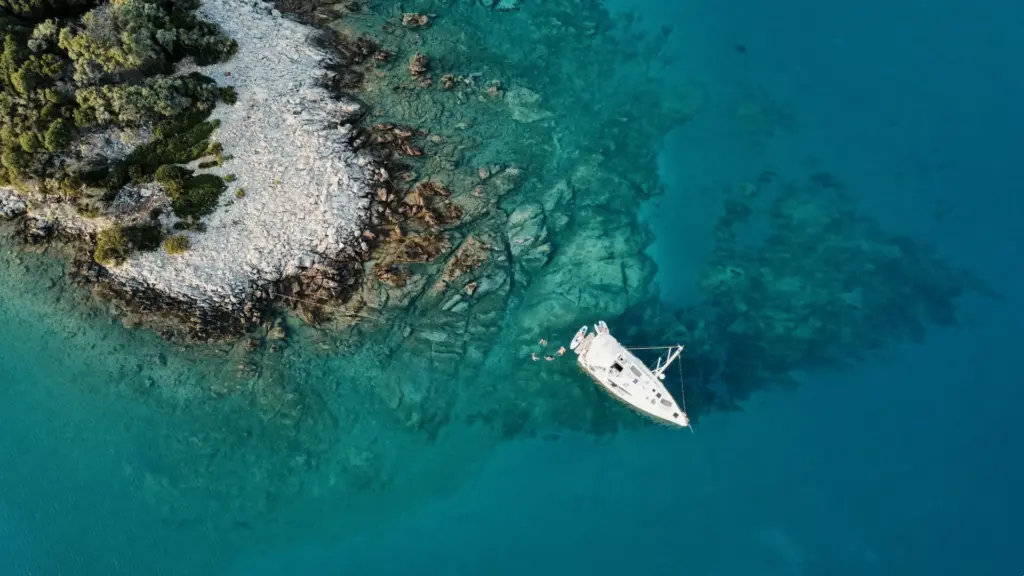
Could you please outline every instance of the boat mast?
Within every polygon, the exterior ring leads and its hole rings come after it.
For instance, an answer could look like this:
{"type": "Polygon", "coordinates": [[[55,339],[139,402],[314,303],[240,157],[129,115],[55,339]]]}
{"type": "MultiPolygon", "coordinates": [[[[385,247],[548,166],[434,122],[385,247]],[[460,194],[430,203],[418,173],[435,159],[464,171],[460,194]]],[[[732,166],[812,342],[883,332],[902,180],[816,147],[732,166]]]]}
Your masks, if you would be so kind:
{"type": "Polygon", "coordinates": [[[676,345],[674,350],[669,356],[666,361],[664,365],[660,365],[660,357],[659,360],[659,366],[655,369],[654,374],[655,378],[660,378],[660,377],[671,363],[682,353],[684,347],[680,345],[676,345]]]}

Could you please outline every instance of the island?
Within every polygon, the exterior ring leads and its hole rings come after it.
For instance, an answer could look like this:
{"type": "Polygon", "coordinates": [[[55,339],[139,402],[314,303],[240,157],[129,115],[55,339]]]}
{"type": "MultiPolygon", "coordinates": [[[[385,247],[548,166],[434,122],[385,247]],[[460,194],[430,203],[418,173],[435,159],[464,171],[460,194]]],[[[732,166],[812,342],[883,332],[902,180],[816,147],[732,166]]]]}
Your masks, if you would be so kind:
{"type": "Polygon", "coordinates": [[[258,319],[266,287],[307,270],[365,259],[368,248],[363,238],[377,165],[370,154],[357,151],[351,142],[363,106],[333,91],[332,54],[311,44],[312,29],[284,18],[267,3],[130,1],[10,7],[14,15],[4,20],[2,159],[0,213],[9,218],[24,213],[26,234],[38,241],[57,233],[94,243],[92,274],[140,309],[174,314],[190,324],[196,333],[231,331],[258,319]]]}

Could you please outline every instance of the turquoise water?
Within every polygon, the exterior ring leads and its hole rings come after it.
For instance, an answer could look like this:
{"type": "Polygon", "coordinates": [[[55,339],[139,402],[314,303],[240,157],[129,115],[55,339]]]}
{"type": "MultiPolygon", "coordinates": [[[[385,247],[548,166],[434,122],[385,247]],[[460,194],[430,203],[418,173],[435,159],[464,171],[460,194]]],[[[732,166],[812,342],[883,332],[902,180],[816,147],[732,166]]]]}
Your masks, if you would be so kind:
{"type": "MultiPolygon", "coordinates": [[[[232,394],[235,351],[176,350],[144,331],[123,328],[79,290],[65,286],[61,260],[3,250],[0,295],[0,365],[5,383],[0,411],[0,572],[14,574],[505,574],[666,570],[674,574],[1001,574],[1018,567],[1022,438],[1014,417],[1022,396],[1015,360],[1024,325],[1018,294],[1023,190],[1010,170],[1024,116],[1018,106],[1024,87],[1012,72],[1024,16],[1016,5],[990,5],[984,13],[959,0],[892,6],[886,3],[748,3],[726,7],[702,0],[648,5],[621,0],[610,8],[637,11],[650,34],[672,23],[665,50],[679,58],[664,74],[700,83],[707,101],[693,120],[672,130],[661,145],[658,165],[666,191],[640,208],[656,239],[647,250],[657,262],[661,299],[681,306],[701,301],[697,281],[715,249],[714,229],[723,199],[768,169],[790,182],[830,172],[862,213],[890,231],[931,246],[942,260],[970,270],[1004,296],[996,300],[969,293],[957,301],[956,327],[923,326],[920,338],[893,338],[855,365],[795,372],[799,386],[756,394],[741,411],[704,415],[693,435],[645,427],[598,437],[549,426],[560,438],[492,435],[454,419],[432,440],[409,431],[376,391],[399,379],[392,368],[379,368],[369,344],[351,357],[337,352],[331,339],[295,329],[294,344],[258,360],[272,382],[249,396],[232,394]],[[209,402],[204,390],[225,388],[209,402]]],[[[464,386],[461,402],[485,401],[493,380],[529,370],[513,362],[504,372],[464,379],[406,369],[401,382],[408,393],[464,386]]],[[[497,44],[501,34],[520,15],[490,16],[497,44]]],[[[567,389],[588,385],[568,371],[555,382],[567,389]]]]}

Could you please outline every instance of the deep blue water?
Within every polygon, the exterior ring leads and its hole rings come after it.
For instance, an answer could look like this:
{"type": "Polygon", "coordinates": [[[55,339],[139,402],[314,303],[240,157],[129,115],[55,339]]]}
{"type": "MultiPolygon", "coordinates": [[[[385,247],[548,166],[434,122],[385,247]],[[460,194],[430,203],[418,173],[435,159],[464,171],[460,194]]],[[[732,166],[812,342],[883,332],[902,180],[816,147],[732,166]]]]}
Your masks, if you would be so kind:
{"type": "MultiPolygon", "coordinates": [[[[651,28],[672,24],[671,50],[681,57],[674,72],[704,85],[708,108],[665,141],[661,162],[667,192],[645,211],[658,239],[650,251],[659,264],[659,285],[667,300],[691,302],[694,279],[708,252],[723,188],[769,168],[794,175],[828,170],[842,182],[860,209],[893,230],[933,245],[944,259],[974,271],[1004,296],[996,301],[966,297],[956,329],[929,329],[923,341],[885,349],[852,371],[802,376],[803,387],[758,396],[743,413],[717,414],[702,421],[694,435],[657,429],[600,440],[570,437],[554,443],[520,441],[503,446],[462,481],[458,490],[365,525],[358,536],[328,537],[243,553],[229,562],[231,574],[522,574],[654,572],[694,575],[903,574],[993,575],[1020,572],[1024,436],[1016,420],[1024,395],[1017,361],[1024,334],[1022,251],[1024,244],[1024,184],[1014,170],[1024,129],[1024,84],[1016,61],[1024,51],[1024,8],[1013,3],[979,5],[962,0],[892,3],[878,1],[660,2],[616,0],[614,10],[635,10],[651,28]],[[756,147],[735,112],[751,93],[775,104],[787,121],[756,147]]],[[[25,325],[5,314],[0,339],[4,376],[23,392],[0,422],[0,487],[42,485],[29,502],[22,493],[0,494],[0,573],[22,574],[57,545],[105,556],[147,540],[137,534],[153,529],[163,544],[155,549],[167,574],[195,573],[205,546],[216,547],[217,535],[162,527],[147,510],[122,500],[110,463],[77,456],[115,452],[113,429],[137,420],[132,412],[98,417],[87,390],[78,397],[50,393],[45,368],[61,356],[60,333],[27,342],[18,337],[25,325]],[[14,415],[71,402],[83,421],[26,431],[14,415]],[[119,505],[128,510],[109,517],[129,519],[121,527],[97,519],[119,505]]]]}

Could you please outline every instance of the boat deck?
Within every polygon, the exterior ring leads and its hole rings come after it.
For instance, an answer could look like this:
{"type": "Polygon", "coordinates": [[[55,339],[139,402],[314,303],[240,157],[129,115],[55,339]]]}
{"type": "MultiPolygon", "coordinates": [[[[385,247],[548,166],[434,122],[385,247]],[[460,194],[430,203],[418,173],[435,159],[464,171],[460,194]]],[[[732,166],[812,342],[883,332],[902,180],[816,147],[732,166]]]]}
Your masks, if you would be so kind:
{"type": "Polygon", "coordinates": [[[688,418],[662,383],[663,376],[653,372],[631,352],[620,344],[607,330],[599,328],[594,332],[586,335],[574,349],[578,356],[578,363],[598,384],[617,399],[636,409],[660,421],[684,427],[689,425],[688,418]]]}

